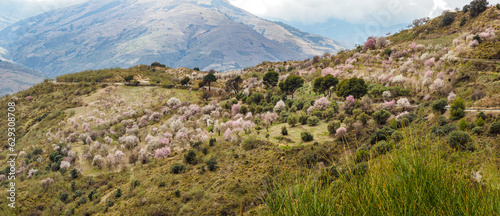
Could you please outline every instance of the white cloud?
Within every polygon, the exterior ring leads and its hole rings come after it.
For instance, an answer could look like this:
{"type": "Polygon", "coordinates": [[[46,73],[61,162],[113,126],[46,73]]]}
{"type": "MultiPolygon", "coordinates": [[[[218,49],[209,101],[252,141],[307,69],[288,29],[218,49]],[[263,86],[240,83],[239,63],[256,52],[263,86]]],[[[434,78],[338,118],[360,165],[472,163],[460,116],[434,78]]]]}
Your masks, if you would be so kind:
{"type": "MultiPolygon", "coordinates": [[[[348,1],[342,0],[254,0],[250,1],[246,0],[228,0],[234,5],[244,9],[258,16],[271,17],[277,18],[292,22],[300,22],[307,24],[321,23],[331,19],[340,19],[355,23],[377,22],[383,26],[410,22],[414,19],[428,16],[433,17],[440,15],[442,11],[448,9],[461,8],[472,0],[371,0],[352,0],[348,1]]],[[[500,2],[490,0],[491,5],[500,2]]]]}

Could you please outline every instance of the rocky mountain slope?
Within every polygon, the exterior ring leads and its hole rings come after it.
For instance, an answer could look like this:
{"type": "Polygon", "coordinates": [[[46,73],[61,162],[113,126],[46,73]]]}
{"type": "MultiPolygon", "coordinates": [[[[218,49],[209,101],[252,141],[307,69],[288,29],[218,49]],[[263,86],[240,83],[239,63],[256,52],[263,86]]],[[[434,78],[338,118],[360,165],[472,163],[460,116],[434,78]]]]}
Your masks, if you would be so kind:
{"type": "Polygon", "coordinates": [[[0,30],[3,29],[9,25],[14,23],[18,21],[19,21],[20,18],[14,15],[0,9],[0,30]]]}
{"type": "Polygon", "coordinates": [[[38,83],[43,81],[44,75],[38,72],[33,70],[16,64],[8,61],[2,61],[0,58],[0,96],[8,94],[12,94],[22,90],[28,89],[30,87],[38,83]]]}
{"type": "Polygon", "coordinates": [[[34,17],[9,27],[0,32],[0,45],[10,51],[7,56],[11,59],[52,76],[90,69],[117,67],[126,67],[139,64],[148,64],[157,61],[173,67],[199,67],[206,70],[213,68],[219,70],[237,69],[255,65],[263,61],[284,61],[294,59],[302,59],[329,52],[334,52],[343,48],[338,42],[318,36],[309,34],[285,25],[263,20],[229,4],[225,0],[203,1],[186,1],[130,0],[124,1],[107,0],[103,1],[93,1],[54,11],[34,17]]]}

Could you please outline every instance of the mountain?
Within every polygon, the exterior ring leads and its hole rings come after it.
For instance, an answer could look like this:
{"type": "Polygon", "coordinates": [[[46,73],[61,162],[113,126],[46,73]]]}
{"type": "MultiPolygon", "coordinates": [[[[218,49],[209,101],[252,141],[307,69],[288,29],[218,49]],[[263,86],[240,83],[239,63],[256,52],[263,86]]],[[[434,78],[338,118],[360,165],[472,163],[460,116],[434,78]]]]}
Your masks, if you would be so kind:
{"type": "Polygon", "coordinates": [[[303,32],[282,23],[276,23],[262,19],[231,5],[227,0],[193,0],[185,1],[175,0],[171,1],[151,0],[104,0],[88,2],[49,12],[24,20],[6,28],[0,32],[0,45],[10,51],[7,57],[19,63],[43,72],[51,77],[62,74],[91,69],[118,67],[127,67],[139,64],[149,64],[156,61],[172,67],[199,67],[204,70],[213,68],[219,70],[238,69],[255,65],[263,61],[282,61],[307,58],[327,52],[335,52],[343,48],[342,44],[333,40],[303,32]]]}
{"type": "Polygon", "coordinates": [[[7,12],[0,9],[0,31],[9,25],[10,25],[20,20],[21,18],[13,14],[7,12]]]}
{"type": "Polygon", "coordinates": [[[20,65],[7,61],[0,59],[0,96],[8,94],[12,94],[22,90],[28,89],[30,87],[38,83],[43,81],[44,75],[38,72],[20,65]]]}

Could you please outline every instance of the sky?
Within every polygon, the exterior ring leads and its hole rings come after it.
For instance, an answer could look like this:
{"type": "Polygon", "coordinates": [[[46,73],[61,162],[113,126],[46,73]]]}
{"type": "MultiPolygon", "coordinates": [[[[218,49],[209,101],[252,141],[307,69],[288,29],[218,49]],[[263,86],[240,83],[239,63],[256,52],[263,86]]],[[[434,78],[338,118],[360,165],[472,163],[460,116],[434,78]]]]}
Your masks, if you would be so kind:
{"type": "MultiPolygon", "coordinates": [[[[442,14],[443,10],[451,10],[460,9],[472,0],[346,0],[226,0],[234,5],[258,16],[275,21],[281,21],[305,31],[343,41],[351,45],[363,42],[369,35],[382,36],[389,32],[395,33],[418,18],[428,17],[433,18],[442,14]]],[[[0,0],[0,13],[7,10],[21,18],[26,18],[46,11],[84,2],[89,0],[0,0]]],[[[489,0],[489,4],[498,4],[500,0],[489,0]]]]}
{"type": "MultiPolygon", "coordinates": [[[[348,0],[263,0],[229,0],[232,4],[256,15],[268,18],[274,18],[284,20],[290,22],[300,22],[305,25],[326,22],[331,19],[335,19],[348,21],[352,23],[359,24],[375,23],[388,26],[403,23],[409,23],[417,18],[428,17],[432,18],[441,14],[445,10],[453,10],[457,7],[461,9],[464,5],[468,4],[471,0],[348,0]]],[[[490,4],[495,4],[500,2],[500,0],[489,0],[490,4]]]]}

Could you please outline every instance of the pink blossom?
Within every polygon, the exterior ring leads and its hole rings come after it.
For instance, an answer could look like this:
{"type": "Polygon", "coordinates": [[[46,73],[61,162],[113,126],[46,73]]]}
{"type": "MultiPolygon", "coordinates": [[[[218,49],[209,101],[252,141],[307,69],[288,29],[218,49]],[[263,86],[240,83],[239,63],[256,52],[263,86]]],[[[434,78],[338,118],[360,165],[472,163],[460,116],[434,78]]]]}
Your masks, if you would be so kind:
{"type": "Polygon", "coordinates": [[[315,101],[314,106],[316,108],[323,110],[324,110],[332,103],[325,97],[323,97],[315,101]]]}
{"type": "Polygon", "coordinates": [[[455,100],[457,95],[453,92],[450,92],[447,98],[448,100],[448,102],[453,102],[455,100]]]}
{"type": "Polygon", "coordinates": [[[90,130],[88,126],[86,126],[85,129],[86,132],[89,132],[90,130]]]}
{"type": "Polygon", "coordinates": [[[395,99],[394,101],[393,99],[392,101],[386,102],[385,101],[383,105],[384,109],[388,109],[389,110],[393,108],[396,103],[395,99]]]}
{"type": "Polygon", "coordinates": [[[232,107],[232,114],[233,116],[239,113],[241,106],[239,103],[238,104],[234,104],[232,107]]]}
{"type": "Polygon", "coordinates": [[[355,100],[354,96],[350,95],[347,97],[346,98],[344,105],[346,109],[348,109],[354,106],[355,104],[355,100]]]}
{"type": "Polygon", "coordinates": [[[369,38],[365,43],[363,48],[366,49],[371,49],[375,48],[375,40],[371,38],[369,38]]]}
{"type": "Polygon", "coordinates": [[[430,70],[426,71],[427,72],[423,75],[426,77],[431,77],[433,72],[430,70]]]}
{"type": "Polygon", "coordinates": [[[336,132],[336,136],[344,136],[347,132],[346,128],[342,127],[341,127],[337,129],[336,132]]]}
{"type": "Polygon", "coordinates": [[[427,69],[427,67],[429,68],[433,66],[434,66],[435,62],[435,58],[433,57],[429,59],[424,62],[424,65],[427,69]]]}
{"type": "Polygon", "coordinates": [[[271,126],[273,122],[276,121],[277,117],[277,114],[276,113],[272,113],[268,112],[269,113],[266,113],[264,117],[264,121],[265,121],[271,124],[271,126]]]}
{"type": "Polygon", "coordinates": [[[224,136],[226,140],[230,140],[231,131],[230,127],[229,129],[228,127],[224,133],[224,136]]]}
{"type": "Polygon", "coordinates": [[[167,138],[164,138],[160,139],[159,143],[162,145],[168,145],[170,142],[171,141],[167,138]]]}
{"type": "Polygon", "coordinates": [[[32,96],[26,96],[28,97],[25,99],[30,100],[32,99],[32,96]]]}
{"type": "Polygon", "coordinates": [[[417,43],[411,43],[409,46],[410,49],[415,49],[417,45],[415,44],[417,43]]]}
{"type": "Polygon", "coordinates": [[[437,74],[437,78],[443,79],[444,75],[444,71],[441,71],[441,72],[437,74]]]}
{"type": "Polygon", "coordinates": [[[333,75],[334,73],[334,69],[330,67],[326,67],[328,68],[324,68],[321,73],[323,77],[324,76],[325,76],[329,74],[333,75]]]}
{"type": "Polygon", "coordinates": [[[155,150],[155,158],[160,159],[160,158],[164,158],[171,154],[171,149],[168,147],[165,147],[155,150]]]}
{"type": "Polygon", "coordinates": [[[474,47],[478,45],[480,43],[476,40],[473,40],[470,44],[469,42],[469,47],[474,47]]]}

